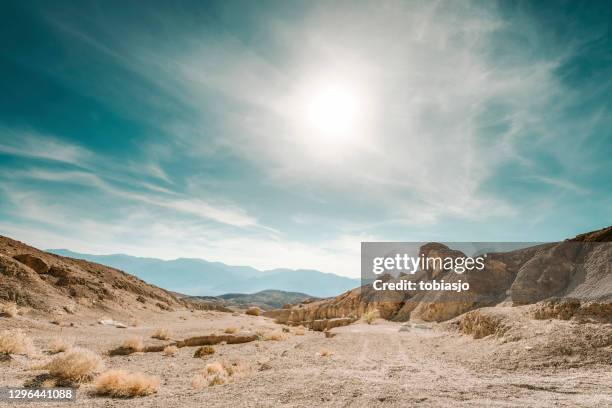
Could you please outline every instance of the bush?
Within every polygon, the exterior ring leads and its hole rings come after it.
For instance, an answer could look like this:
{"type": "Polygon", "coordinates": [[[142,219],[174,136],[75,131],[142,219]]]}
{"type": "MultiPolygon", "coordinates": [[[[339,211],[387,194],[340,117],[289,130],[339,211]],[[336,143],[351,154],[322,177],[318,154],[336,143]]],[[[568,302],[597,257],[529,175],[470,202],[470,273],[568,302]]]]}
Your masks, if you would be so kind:
{"type": "Polygon", "coordinates": [[[332,355],[331,351],[327,349],[322,349],[319,351],[319,355],[323,357],[327,357],[332,355]]]}
{"type": "Polygon", "coordinates": [[[144,343],[142,338],[137,336],[131,336],[123,341],[121,347],[132,350],[135,352],[139,352],[144,350],[144,343]]]}
{"type": "Polygon", "coordinates": [[[109,355],[113,356],[120,355],[128,355],[137,352],[142,352],[145,348],[142,338],[137,336],[131,336],[123,341],[121,345],[118,347],[109,351],[109,355]]]}
{"type": "Polygon", "coordinates": [[[247,367],[240,363],[236,362],[232,363],[224,362],[214,362],[206,365],[205,369],[202,370],[192,378],[192,387],[198,389],[206,385],[210,386],[221,385],[233,380],[234,379],[243,375],[247,371],[247,367]]]}
{"type": "Polygon", "coordinates": [[[61,352],[64,352],[72,348],[73,344],[69,341],[65,339],[60,338],[56,338],[51,342],[50,347],[50,352],[53,354],[57,354],[61,352]]]}
{"type": "Polygon", "coordinates": [[[158,328],[151,337],[155,339],[164,340],[169,340],[171,336],[171,332],[167,329],[163,328],[158,328]]]}
{"type": "Polygon", "coordinates": [[[266,333],[264,336],[264,340],[271,341],[279,341],[284,340],[285,336],[282,332],[276,331],[274,332],[266,333]]]}
{"type": "Polygon", "coordinates": [[[158,378],[137,372],[133,373],[119,369],[114,369],[105,372],[100,375],[95,382],[95,390],[96,394],[122,398],[144,396],[156,393],[160,382],[158,378]]]}
{"type": "Polygon", "coordinates": [[[13,318],[17,316],[18,312],[17,304],[13,303],[7,303],[9,304],[4,304],[0,306],[0,316],[5,317],[13,318]]]}
{"type": "Polygon", "coordinates": [[[60,380],[64,383],[74,383],[87,381],[93,378],[94,374],[100,371],[103,367],[103,362],[99,355],[90,350],[82,348],[73,348],[66,352],[59,355],[42,367],[48,370],[51,376],[60,380]]]}
{"type": "Polygon", "coordinates": [[[168,346],[164,348],[163,353],[164,356],[175,356],[178,351],[178,348],[175,346],[168,346]]]}
{"type": "Polygon", "coordinates": [[[0,334],[0,353],[9,354],[22,354],[31,355],[35,353],[35,348],[31,339],[27,336],[23,330],[19,329],[14,329],[12,330],[3,330],[0,334]]]}
{"type": "Polygon", "coordinates": [[[251,307],[247,309],[245,313],[248,315],[256,316],[260,316],[261,312],[261,310],[257,307],[251,307]]]}
{"type": "Polygon", "coordinates": [[[194,358],[201,358],[205,356],[214,354],[215,353],[215,349],[211,346],[207,345],[199,347],[194,354],[194,358]]]}
{"type": "Polygon", "coordinates": [[[236,327],[231,326],[233,327],[228,327],[223,331],[227,334],[233,334],[237,333],[239,329],[236,327]]]}
{"type": "Polygon", "coordinates": [[[374,309],[372,309],[363,314],[362,319],[368,324],[372,324],[376,319],[380,317],[378,310],[374,309]]]}

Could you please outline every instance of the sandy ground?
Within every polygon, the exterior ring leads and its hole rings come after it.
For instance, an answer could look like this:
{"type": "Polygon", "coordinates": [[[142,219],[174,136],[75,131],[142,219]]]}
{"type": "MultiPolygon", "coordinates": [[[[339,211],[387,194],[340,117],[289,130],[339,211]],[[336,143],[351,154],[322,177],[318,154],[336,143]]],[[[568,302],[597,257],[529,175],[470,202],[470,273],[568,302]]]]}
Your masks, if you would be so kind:
{"type": "MultiPolygon", "coordinates": [[[[197,407],[340,406],[499,407],[595,407],[612,406],[612,373],[608,364],[568,368],[507,369],[487,359],[500,343],[495,338],[475,340],[468,336],[446,331],[439,325],[414,326],[400,332],[401,324],[377,320],[373,325],[361,323],[334,329],[335,337],[327,339],[323,333],[308,331],[302,336],[290,333],[281,341],[258,341],[236,345],[217,345],[215,354],[205,358],[193,358],[194,347],[181,348],[175,357],[166,357],[159,353],[138,353],[127,356],[103,357],[107,368],[121,368],[155,375],[161,379],[158,394],[131,400],[93,396],[91,384],[85,384],[78,390],[77,407],[197,407]],[[248,368],[244,375],[230,383],[196,390],[191,387],[191,378],[208,363],[219,360],[239,361],[248,368]],[[319,355],[323,349],[332,352],[328,357],[319,355]]],[[[93,317],[67,318],[62,327],[49,323],[48,319],[21,316],[13,319],[0,319],[0,329],[23,327],[34,340],[36,346],[44,352],[53,338],[60,336],[74,341],[76,345],[104,353],[120,344],[123,339],[135,335],[142,336],[148,345],[165,343],[149,338],[156,328],[169,328],[176,339],[222,332],[226,327],[235,326],[243,332],[280,332],[281,326],[266,318],[217,312],[181,311],[139,317],[138,326],[124,329],[100,325],[93,317]]],[[[38,361],[18,356],[11,361],[0,363],[0,386],[20,386],[42,371],[27,369],[38,361]]],[[[22,407],[63,406],[67,403],[36,403],[18,403],[22,407]]]]}

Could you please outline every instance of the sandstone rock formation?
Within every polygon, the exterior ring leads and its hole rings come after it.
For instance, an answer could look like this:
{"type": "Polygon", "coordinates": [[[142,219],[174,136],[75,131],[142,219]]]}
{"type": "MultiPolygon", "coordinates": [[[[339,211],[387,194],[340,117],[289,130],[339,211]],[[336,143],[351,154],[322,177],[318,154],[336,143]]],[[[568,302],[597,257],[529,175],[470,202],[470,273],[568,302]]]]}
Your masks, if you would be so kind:
{"type": "MultiPolygon", "coordinates": [[[[416,281],[437,279],[452,283],[461,279],[470,283],[470,292],[424,292],[376,291],[369,285],[354,289],[337,297],[268,312],[264,315],[275,318],[279,323],[321,328],[332,324],[331,320],[344,319],[355,320],[370,310],[378,310],[382,318],[398,321],[416,320],[433,321],[446,321],[474,309],[503,304],[532,304],[551,298],[573,298],[579,306],[571,316],[595,316],[600,320],[612,319],[612,254],[612,226],[604,229],[581,235],[563,242],[537,245],[508,252],[488,253],[485,262],[485,268],[480,271],[474,270],[461,275],[439,268],[422,270],[413,275],[394,277],[383,275],[382,279],[386,282],[402,279],[416,281]]],[[[432,257],[453,258],[466,256],[461,252],[439,243],[428,243],[420,248],[419,255],[432,257]]],[[[541,316],[545,315],[546,306],[541,306],[541,316]]]]}

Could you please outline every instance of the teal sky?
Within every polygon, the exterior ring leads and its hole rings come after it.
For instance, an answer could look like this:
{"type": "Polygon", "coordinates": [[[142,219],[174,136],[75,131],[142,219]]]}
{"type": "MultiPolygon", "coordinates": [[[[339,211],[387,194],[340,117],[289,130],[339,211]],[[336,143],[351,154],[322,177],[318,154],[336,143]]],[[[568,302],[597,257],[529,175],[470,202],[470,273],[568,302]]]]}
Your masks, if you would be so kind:
{"type": "Polygon", "coordinates": [[[2,1],[0,13],[0,233],[43,248],[65,248],[94,254],[117,253],[164,258],[195,257],[262,268],[310,268],[358,277],[360,241],[554,241],[612,224],[612,7],[606,2],[584,1],[485,2],[271,1],[168,2],[2,1]]]}

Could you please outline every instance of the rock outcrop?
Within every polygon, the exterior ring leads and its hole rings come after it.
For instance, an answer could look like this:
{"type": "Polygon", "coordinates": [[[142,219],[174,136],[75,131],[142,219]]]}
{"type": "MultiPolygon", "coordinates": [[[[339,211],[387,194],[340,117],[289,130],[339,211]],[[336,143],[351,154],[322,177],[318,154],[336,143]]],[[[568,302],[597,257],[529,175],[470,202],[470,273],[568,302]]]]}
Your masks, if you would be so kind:
{"type": "MultiPolygon", "coordinates": [[[[315,302],[298,304],[291,307],[267,312],[265,315],[285,324],[324,327],[327,320],[340,319],[356,320],[369,311],[377,310],[382,318],[398,321],[416,320],[431,321],[445,321],[475,309],[503,304],[521,305],[532,304],[551,298],[573,298],[578,305],[572,316],[590,316],[604,322],[612,318],[612,226],[561,242],[537,245],[508,252],[487,253],[484,270],[473,270],[460,275],[440,267],[422,270],[413,275],[402,275],[398,277],[384,275],[380,278],[386,282],[403,280],[420,281],[442,280],[451,283],[461,280],[470,284],[469,292],[417,291],[408,292],[394,291],[374,291],[370,284],[354,289],[336,297],[315,302]]],[[[427,257],[458,258],[466,255],[439,243],[429,243],[421,246],[419,254],[427,257]]],[[[540,316],[546,315],[547,306],[541,306],[540,316]]],[[[550,316],[558,313],[553,311],[550,316]]]]}

